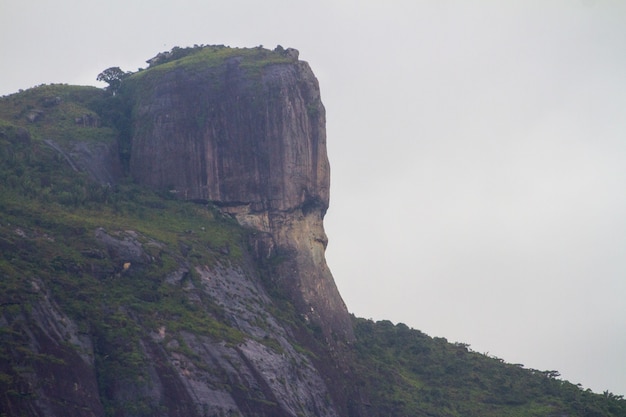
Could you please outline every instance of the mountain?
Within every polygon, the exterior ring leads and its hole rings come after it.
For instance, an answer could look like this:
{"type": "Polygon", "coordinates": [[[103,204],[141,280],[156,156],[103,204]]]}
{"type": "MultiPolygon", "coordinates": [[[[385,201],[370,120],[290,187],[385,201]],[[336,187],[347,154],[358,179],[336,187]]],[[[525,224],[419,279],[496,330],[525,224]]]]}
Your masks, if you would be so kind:
{"type": "Polygon", "coordinates": [[[130,74],[113,67],[101,74],[108,89],[63,85],[42,85],[0,99],[0,416],[555,416],[625,416],[626,400],[608,392],[596,394],[558,378],[558,372],[528,369],[471,351],[467,346],[428,336],[402,324],[364,320],[350,315],[338,292],[323,256],[327,241],[322,222],[329,203],[330,172],[326,152],[325,115],[316,78],[294,49],[241,49],[218,46],[197,46],[164,52],[149,61],[149,68],[130,74]]]}

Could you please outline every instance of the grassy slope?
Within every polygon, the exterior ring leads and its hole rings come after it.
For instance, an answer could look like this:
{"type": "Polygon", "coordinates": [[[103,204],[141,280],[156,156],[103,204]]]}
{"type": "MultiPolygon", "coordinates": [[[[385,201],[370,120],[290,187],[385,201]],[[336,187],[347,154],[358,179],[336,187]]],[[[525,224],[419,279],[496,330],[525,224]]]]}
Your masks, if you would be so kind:
{"type": "MultiPolygon", "coordinates": [[[[203,308],[190,300],[183,291],[165,283],[165,277],[183,262],[194,264],[235,261],[240,258],[245,232],[231,221],[224,219],[209,208],[173,200],[167,195],[153,193],[130,183],[109,187],[94,184],[86,177],[71,170],[63,158],[43,142],[47,137],[59,142],[75,139],[101,141],[114,140],[118,134],[117,102],[95,87],[42,86],[0,99],[0,304],[1,312],[12,317],[27,310],[38,295],[32,291],[33,282],[43,281],[62,309],[82,326],[84,331],[96,335],[107,351],[107,365],[101,369],[103,384],[124,374],[138,372],[144,360],[137,345],[140,338],[161,325],[205,334],[235,344],[244,336],[221,322],[220,309],[207,299],[199,300],[203,308]],[[125,272],[119,261],[98,254],[94,232],[99,226],[111,233],[135,230],[144,241],[156,242],[151,252],[154,262],[125,272]],[[78,126],[75,118],[97,112],[102,122],[99,127],[78,126]],[[32,111],[41,112],[34,122],[27,120],[32,111]],[[139,320],[131,320],[125,312],[130,312],[139,320]]],[[[371,415],[488,416],[568,415],[573,416],[626,416],[626,401],[609,393],[595,394],[555,378],[555,373],[529,370],[472,352],[465,346],[430,337],[401,325],[355,319],[357,342],[354,348],[355,381],[368,399],[371,415]]],[[[152,71],[165,71],[174,67],[213,64],[228,57],[250,53],[249,66],[280,62],[287,57],[262,50],[205,49],[133,75],[138,82],[152,71]]],[[[24,349],[12,328],[0,327],[0,359],[8,360],[16,349],[24,349]]],[[[0,391],[10,392],[16,383],[15,373],[5,367],[0,372],[0,391]]]]}
{"type": "Polygon", "coordinates": [[[115,131],[112,127],[103,126],[97,129],[86,129],[76,123],[76,119],[88,115],[96,115],[92,107],[97,103],[104,101],[108,95],[99,88],[84,86],[57,85],[42,85],[25,91],[0,98],[0,127],[10,125],[27,128],[33,138],[38,139],[54,138],[58,142],[79,138],[84,141],[90,140],[97,141],[110,141],[115,140],[115,131]],[[29,121],[29,116],[37,118],[34,122],[29,121]]]}
{"type": "Polygon", "coordinates": [[[160,73],[183,67],[188,70],[201,67],[207,67],[216,66],[231,58],[238,57],[242,58],[241,66],[249,70],[258,70],[268,65],[294,62],[294,59],[284,53],[260,48],[234,48],[219,46],[208,46],[205,47],[178,49],[178,53],[174,52],[171,57],[158,62],[150,67],[148,71],[141,71],[136,73],[131,76],[132,78],[139,79],[150,73],[160,73]]]}

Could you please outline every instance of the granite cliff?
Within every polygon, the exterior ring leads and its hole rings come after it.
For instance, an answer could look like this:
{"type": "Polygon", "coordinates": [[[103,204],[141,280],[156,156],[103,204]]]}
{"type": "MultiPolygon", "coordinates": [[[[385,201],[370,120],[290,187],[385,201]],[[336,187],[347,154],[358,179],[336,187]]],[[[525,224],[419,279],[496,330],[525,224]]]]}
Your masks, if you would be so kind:
{"type": "Polygon", "coordinates": [[[133,108],[130,166],[130,174],[139,183],[170,191],[185,199],[209,201],[235,217],[240,224],[258,231],[254,243],[256,258],[268,260],[279,255],[284,260],[272,278],[288,291],[299,312],[322,328],[326,338],[354,339],[347,310],[338,292],[324,258],[327,241],[322,221],[329,204],[330,170],[326,151],[325,114],[317,81],[307,63],[298,60],[298,53],[293,49],[270,51],[260,49],[238,53],[228,50],[207,48],[192,56],[205,55],[198,66],[180,64],[164,71],[157,66],[143,73],[136,74],[124,82],[124,87],[132,92],[133,108]]]}

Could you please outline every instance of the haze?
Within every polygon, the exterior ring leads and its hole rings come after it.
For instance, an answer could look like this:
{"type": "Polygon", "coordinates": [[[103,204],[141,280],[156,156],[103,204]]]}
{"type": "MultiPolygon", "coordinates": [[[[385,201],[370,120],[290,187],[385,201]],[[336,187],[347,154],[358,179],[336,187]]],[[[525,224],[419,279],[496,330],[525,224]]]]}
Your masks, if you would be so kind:
{"type": "Polygon", "coordinates": [[[94,78],[105,68],[115,66],[134,71],[160,51],[197,44],[223,44],[235,47],[295,47],[317,74],[327,112],[328,149],[332,167],[331,204],[325,223],[330,242],[326,256],[348,308],[358,316],[403,322],[430,335],[470,344],[472,349],[535,369],[560,371],[563,378],[598,392],[626,393],[626,83],[626,2],[618,0],[508,1],[377,1],[325,0],[317,2],[269,1],[92,1],[65,0],[61,2],[4,0],[0,6],[0,95],[13,93],[43,83],[98,84],[94,78]]]}

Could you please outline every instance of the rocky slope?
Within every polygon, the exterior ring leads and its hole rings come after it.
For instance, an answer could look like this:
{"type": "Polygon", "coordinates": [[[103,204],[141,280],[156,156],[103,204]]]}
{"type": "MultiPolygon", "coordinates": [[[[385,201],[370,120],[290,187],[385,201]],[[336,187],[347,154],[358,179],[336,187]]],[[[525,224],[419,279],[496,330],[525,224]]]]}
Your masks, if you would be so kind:
{"type": "MultiPolygon", "coordinates": [[[[4,415],[53,416],[100,416],[104,415],[187,416],[257,415],[278,416],[339,416],[324,379],[312,362],[310,354],[295,343],[293,329],[275,317],[276,306],[262,287],[256,267],[245,261],[234,264],[225,257],[219,262],[192,265],[178,254],[169,254],[178,258],[174,268],[165,275],[154,264],[163,262],[169,247],[132,230],[108,230],[96,228],[92,241],[94,245],[86,257],[95,257],[99,262],[59,267],[72,270],[71,275],[96,286],[100,298],[83,301],[100,304],[96,310],[83,306],[69,315],[65,312],[67,299],[57,302],[59,291],[71,289],[49,288],[43,279],[23,277],[25,286],[30,286],[27,299],[3,296],[3,310],[0,320],[3,330],[3,354],[13,359],[0,367],[5,382],[11,381],[0,401],[4,415]],[[149,295],[147,290],[129,305],[111,300],[116,296],[114,287],[129,285],[113,281],[142,279],[148,273],[157,280],[159,289],[149,295]],[[164,295],[180,297],[186,310],[183,314],[195,314],[196,325],[176,323],[181,319],[181,312],[169,312],[162,306],[137,306],[158,302],[164,295]],[[224,326],[211,321],[215,310],[224,326]],[[79,319],[81,311],[91,318],[79,319]]],[[[23,232],[15,244],[33,240],[35,231],[19,229],[23,232]]],[[[56,262],[69,262],[55,257],[56,262]]],[[[56,240],[62,236],[50,235],[56,240]]]]}

